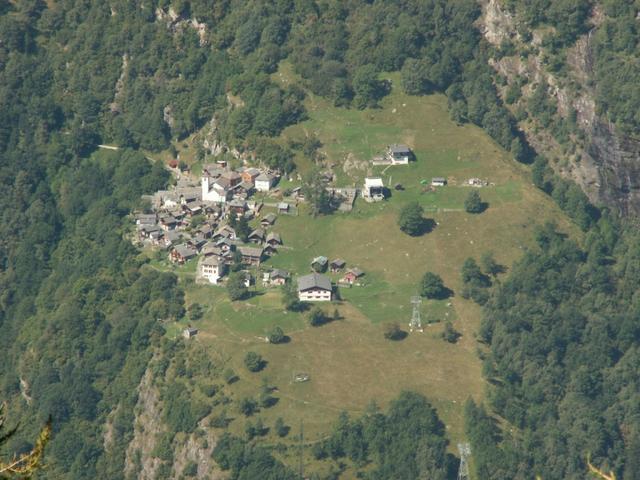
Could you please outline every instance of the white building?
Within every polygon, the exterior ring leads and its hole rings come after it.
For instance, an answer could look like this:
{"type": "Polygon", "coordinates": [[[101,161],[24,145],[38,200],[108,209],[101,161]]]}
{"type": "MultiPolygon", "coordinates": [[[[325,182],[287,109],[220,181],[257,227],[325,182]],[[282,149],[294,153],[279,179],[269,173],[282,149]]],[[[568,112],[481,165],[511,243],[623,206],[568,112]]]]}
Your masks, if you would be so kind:
{"type": "Polygon", "coordinates": [[[313,273],[298,278],[298,296],[300,301],[307,301],[311,302],[324,301],[331,301],[332,295],[332,287],[330,279],[324,275],[313,273]]]}
{"type": "Polygon", "coordinates": [[[264,173],[259,175],[259,176],[255,178],[255,190],[263,192],[267,192],[273,187],[275,179],[274,175],[264,173]]]}
{"type": "Polygon", "coordinates": [[[231,197],[230,183],[227,179],[220,177],[214,180],[210,176],[206,175],[201,178],[202,196],[202,200],[218,203],[226,203],[231,197]]]}
{"type": "Polygon", "coordinates": [[[201,276],[206,279],[213,284],[217,284],[220,278],[225,274],[226,270],[226,265],[219,257],[215,256],[210,256],[202,259],[202,260],[199,266],[201,276]]]}
{"type": "Polygon", "coordinates": [[[393,144],[388,147],[387,156],[392,165],[406,165],[409,163],[411,156],[411,151],[409,147],[403,144],[393,144]]]}
{"type": "Polygon", "coordinates": [[[382,179],[378,177],[367,177],[365,179],[364,188],[362,192],[363,198],[368,201],[379,201],[384,199],[384,187],[382,179]]]}

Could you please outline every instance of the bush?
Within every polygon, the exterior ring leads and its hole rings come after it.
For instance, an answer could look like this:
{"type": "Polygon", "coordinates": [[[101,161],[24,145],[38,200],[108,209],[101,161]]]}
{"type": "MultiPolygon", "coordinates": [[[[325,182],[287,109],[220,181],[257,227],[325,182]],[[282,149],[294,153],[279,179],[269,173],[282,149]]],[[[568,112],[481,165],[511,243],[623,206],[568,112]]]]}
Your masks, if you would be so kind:
{"type": "Polygon", "coordinates": [[[197,321],[201,319],[203,315],[203,310],[201,305],[197,303],[195,303],[190,306],[189,311],[189,319],[192,321],[197,321]]]}
{"type": "Polygon", "coordinates": [[[197,468],[197,463],[190,461],[185,467],[182,474],[188,477],[195,477],[197,474],[198,466],[197,468]]]}
{"type": "Polygon", "coordinates": [[[399,324],[394,322],[395,323],[391,323],[385,324],[383,328],[384,332],[383,334],[385,339],[392,340],[400,340],[406,337],[406,333],[400,328],[399,324]]]}
{"type": "Polygon", "coordinates": [[[278,417],[275,422],[274,427],[274,429],[277,435],[282,438],[286,436],[289,433],[290,429],[284,422],[282,418],[283,417],[278,417]]]}
{"type": "Polygon", "coordinates": [[[246,354],[244,359],[244,363],[247,369],[252,372],[257,372],[263,369],[266,363],[263,359],[261,355],[255,352],[251,351],[246,354]]]}
{"type": "Polygon", "coordinates": [[[254,414],[257,410],[257,402],[253,399],[249,397],[245,397],[241,399],[238,405],[239,410],[242,414],[246,416],[250,416],[254,414]]]}
{"type": "Polygon", "coordinates": [[[450,343],[456,343],[458,339],[461,335],[458,331],[455,330],[451,322],[447,321],[445,324],[444,329],[442,333],[442,338],[446,341],[450,343]]]}
{"type": "Polygon", "coordinates": [[[214,384],[210,384],[208,385],[201,386],[201,388],[202,392],[208,397],[214,397],[218,390],[218,386],[214,384]]]}
{"type": "Polygon", "coordinates": [[[325,324],[328,320],[324,312],[320,308],[316,307],[309,312],[308,320],[310,325],[316,327],[325,324]]]}
{"type": "Polygon", "coordinates": [[[223,377],[225,381],[227,384],[231,384],[235,382],[238,378],[234,370],[230,368],[227,368],[223,373],[223,377]]]}

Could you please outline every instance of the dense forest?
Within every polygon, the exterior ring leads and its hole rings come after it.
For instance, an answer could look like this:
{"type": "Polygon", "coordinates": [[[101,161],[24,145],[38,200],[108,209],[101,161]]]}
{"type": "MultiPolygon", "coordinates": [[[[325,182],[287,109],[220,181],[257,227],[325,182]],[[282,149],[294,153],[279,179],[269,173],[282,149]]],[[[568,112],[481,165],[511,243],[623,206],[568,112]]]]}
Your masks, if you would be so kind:
{"type": "Polygon", "coordinates": [[[468,433],[475,446],[475,458],[480,478],[528,478],[532,471],[544,478],[584,478],[585,464],[589,456],[598,464],[605,465],[623,479],[639,478],[640,472],[637,460],[640,452],[640,420],[637,399],[640,387],[636,378],[639,360],[638,339],[640,332],[637,287],[640,280],[638,238],[637,229],[622,227],[616,219],[606,214],[588,230],[584,245],[579,245],[557,231],[553,225],[547,225],[536,233],[536,247],[527,253],[513,268],[507,281],[500,285],[485,307],[481,337],[491,348],[485,360],[485,375],[493,384],[490,395],[490,405],[515,428],[502,439],[492,419],[482,408],[470,404],[467,411],[468,433]]]}
{"type": "MultiPolygon", "coordinates": [[[[474,25],[481,9],[474,0],[334,1],[295,0],[102,2],[94,0],[0,2],[0,330],[4,362],[0,363],[0,398],[10,402],[10,418],[21,424],[21,433],[8,443],[10,452],[25,452],[50,414],[55,419],[45,478],[124,478],[125,449],[132,433],[136,388],[155,350],[162,348],[163,321],[184,316],[183,293],[174,276],[148,269],[124,236],[126,215],[138,204],[140,195],[167,185],[168,173],[137,150],[160,151],[214,120],[221,139],[237,149],[257,151],[265,164],[288,171],[295,168],[289,148],[273,140],[285,127],[304,119],[306,90],[346,108],[375,107],[390,87],[379,74],[400,70],[402,88],[409,94],[446,93],[454,120],[477,124],[522,162],[533,162],[533,182],[552,196],[587,234],[581,246],[549,226],[537,232],[536,244],[495,288],[486,305],[480,339],[486,344],[485,373],[492,383],[489,405],[468,404],[466,414],[478,478],[583,478],[587,456],[627,480],[640,477],[640,415],[638,404],[638,283],[640,255],[637,232],[612,213],[595,210],[577,186],[555,176],[544,159],[535,156],[515,127],[515,121],[498,97],[494,72],[487,63],[492,52],[474,25]],[[285,59],[302,79],[302,85],[281,86],[269,77],[285,59]],[[99,157],[91,155],[98,143],[113,143],[125,149],[99,157]],[[112,425],[109,448],[105,447],[103,424],[112,425]],[[498,429],[495,413],[507,421],[511,430],[498,429]]],[[[331,438],[313,453],[369,466],[369,479],[388,478],[402,471],[401,478],[446,478],[451,467],[440,422],[424,399],[405,393],[385,414],[375,411],[359,420],[342,417],[331,438]],[[418,445],[416,455],[405,459],[407,445],[418,445]]],[[[594,34],[598,108],[623,129],[637,130],[640,99],[637,87],[637,6],[623,0],[602,1],[606,17],[594,34]]],[[[531,26],[551,23],[558,31],[549,44],[558,53],[590,28],[590,3],[578,0],[510,1],[509,6],[525,13],[531,26]]],[[[255,478],[247,468],[269,465],[276,479],[294,475],[266,452],[238,447],[238,440],[227,436],[215,454],[236,478],[255,478]]]]}

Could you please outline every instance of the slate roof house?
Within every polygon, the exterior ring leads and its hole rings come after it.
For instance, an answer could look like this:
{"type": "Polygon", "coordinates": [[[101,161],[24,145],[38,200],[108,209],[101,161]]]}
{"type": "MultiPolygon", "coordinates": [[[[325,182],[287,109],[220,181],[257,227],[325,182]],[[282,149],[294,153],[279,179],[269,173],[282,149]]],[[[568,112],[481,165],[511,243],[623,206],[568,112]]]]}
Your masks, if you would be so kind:
{"type": "Polygon", "coordinates": [[[186,244],[182,244],[175,247],[171,250],[169,257],[170,261],[181,264],[186,262],[188,260],[195,257],[197,253],[196,249],[186,244]]]}
{"type": "Polygon", "coordinates": [[[242,262],[247,265],[259,265],[262,259],[263,253],[263,249],[259,248],[244,246],[239,246],[237,249],[240,253],[242,257],[242,262]]]}
{"type": "Polygon", "coordinates": [[[298,277],[298,296],[300,301],[307,301],[311,302],[322,301],[331,301],[332,295],[332,287],[330,279],[324,275],[316,273],[313,273],[305,276],[298,277]]]}
{"type": "Polygon", "coordinates": [[[343,259],[338,258],[331,261],[330,265],[330,269],[332,273],[336,273],[343,269],[345,267],[346,263],[343,259]]]}
{"type": "Polygon", "coordinates": [[[357,279],[364,275],[364,272],[358,268],[354,267],[347,270],[344,276],[340,279],[340,283],[344,283],[352,285],[357,281],[357,279]]]}
{"type": "Polygon", "coordinates": [[[265,228],[269,226],[272,226],[275,222],[277,217],[274,213],[270,213],[264,216],[260,221],[261,225],[265,228]]]}
{"type": "Polygon", "coordinates": [[[206,279],[213,284],[217,284],[219,279],[226,273],[227,266],[223,260],[215,256],[210,256],[202,259],[199,266],[199,270],[202,277],[206,279]]]}
{"type": "Polygon", "coordinates": [[[317,272],[324,272],[327,268],[328,261],[327,257],[323,256],[318,256],[313,259],[311,263],[311,267],[317,272]]]}
{"type": "Polygon", "coordinates": [[[267,192],[273,187],[276,178],[272,175],[267,173],[263,173],[255,178],[255,187],[257,191],[267,192]]]}
{"type": "Polygon", "coordinates": [[[387,157],[391,164],[396,165],[407,165],[409,162],[412,155],[410,148],[406,145],[402,144],[393,144],[388,146],[387,153],[387,157]]]}

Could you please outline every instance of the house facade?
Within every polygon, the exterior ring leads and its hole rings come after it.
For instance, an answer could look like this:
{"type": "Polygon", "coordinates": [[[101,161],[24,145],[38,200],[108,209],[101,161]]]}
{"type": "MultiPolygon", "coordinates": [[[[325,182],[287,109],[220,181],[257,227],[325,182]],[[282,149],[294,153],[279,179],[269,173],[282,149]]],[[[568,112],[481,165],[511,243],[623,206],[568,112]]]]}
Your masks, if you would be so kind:
{"type": "Polygon", "coordinates": [[[227,265],[221,259],[216,256],[209,256],[204,258],[200,263],[199,267],[201,276],[210,282],[208,283],[217,284],[220,278],[226,273],[227,265]]]}
{"type": "Polygon", "coordinates": [[[313,273],[305,276],[298,277],[298,296],[300,301],[314,302],[325,301],[331,301],[332,297],[332,287],[330,279],[324,275],[313,273]]]}
{"type": "Polygon", "coordinates": [[[273,175],[264,173],[255,178],[255,190],[263,192],[267,192],[271,189],[274,184],[275,178],[273,175]]]}
{"type": "Polygon", "coordinates": [[[411,156],[411,151],[407,145],[401,144],[393,144],[388,146],[387,153],[387,158],[391,164],[396,165],[406,165],[409,163],[411,156]]]}
{"type": "Polygon", "coordinates": [[[362,195],[364,199],[370,202],[384,200],[384,185],[382,179],[379,177],[366,177],[365,180],[364,187],[362,191],[362,195]]]}
{"type": "Polygon", "coordinates": [[[215,180],[211,176],[205,175],[201,178],[202,200],[217,203],[225,203],[232,197],[231,184],[228,178],[221,177],[215,180]]]}

